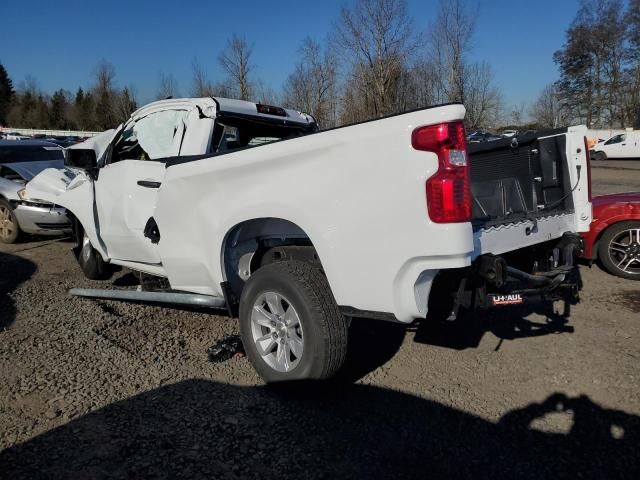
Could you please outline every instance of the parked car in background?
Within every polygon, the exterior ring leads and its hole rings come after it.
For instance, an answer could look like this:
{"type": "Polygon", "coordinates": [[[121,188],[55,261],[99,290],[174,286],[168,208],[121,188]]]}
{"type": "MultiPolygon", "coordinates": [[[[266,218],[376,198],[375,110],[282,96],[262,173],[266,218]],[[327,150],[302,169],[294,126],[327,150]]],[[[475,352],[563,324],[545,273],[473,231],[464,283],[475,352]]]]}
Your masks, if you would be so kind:
{"type": "Polygon", "coordinates": [[[640,192],[630,193],[614,194],[595,197],[592,201],[593,209],[593,220],[589,231],[582,234],[584,241],[584,248],[583,257],[591,261],[598,260],[607,271],[617,276],[629,279],[640,280],[640,192]]]}
{"type": "Polygon", "coordinates": [[[49,202],[26,197],[24,188],[27,182],[43,170],[49,168],[64,168],[64,162],[63,149],[53,143],[35,140],[14,141],[10,140],[0,140],[0,243],[15,243],[22,232],[31,234],[48,235],[57,235],[70,233],[71,225],[64,208],[58,207],[49,202]]]}
{"type": "Polygon", "coordinates": [[[629,131],[618,134],[605,141],[600,142],[593,146],[592,151],[592,160],[606,160],[609,158],[640,158],[640,130],[635,131],[629,131]]]}
{"type": "Polygon", "coordinates": [[[21,141],[24,140],[32,140],[32,137],[27,136],[12,132],[8,132],[10,133],[5,133],[4,138],[7,140],[21,141]]]}
{"type": "Polygon", "coordinates": [[[502,133],[503,136],[506,137],[510,138],[518,135],[518,130],[504,130],[502,133]]]}

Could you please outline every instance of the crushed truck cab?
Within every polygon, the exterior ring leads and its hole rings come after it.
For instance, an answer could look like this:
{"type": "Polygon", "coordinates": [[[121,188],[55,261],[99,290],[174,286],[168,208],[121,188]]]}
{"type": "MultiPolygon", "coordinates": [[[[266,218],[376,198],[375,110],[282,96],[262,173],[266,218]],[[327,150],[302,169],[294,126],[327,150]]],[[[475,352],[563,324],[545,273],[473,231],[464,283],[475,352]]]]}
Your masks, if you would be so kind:
{"type": "Polygon", "coordinates": [[[28,194],[66,207],[75,216],[78,261],[89,278],[108,277],[110,265],[120,265],[163,279],[168,290],[223,299],[230,312],[239,314],[245,348],[256,369],[267,381],[330,377],[339,367],[346,351],[346,315],[408,322],[425,317],[430,309],[489,306],[492,296],[542,294],[550,298],[570,280],[575,251],[580,248],[574,233],[587,230],[591,219],[588,155],[584,142],[584,126],[491,143],[493,148],[468,151],[464,134],[464,107],[458,104],[442,105],[321,132],[312,116],[283,108],[221,98],[201,98],[157,101],[135,112],[126,124],[67,151],[67,169],[45,171],[27,185],[28,194]],[[434,292],[445,286],[447,292],[436,300],[434,292]]]}

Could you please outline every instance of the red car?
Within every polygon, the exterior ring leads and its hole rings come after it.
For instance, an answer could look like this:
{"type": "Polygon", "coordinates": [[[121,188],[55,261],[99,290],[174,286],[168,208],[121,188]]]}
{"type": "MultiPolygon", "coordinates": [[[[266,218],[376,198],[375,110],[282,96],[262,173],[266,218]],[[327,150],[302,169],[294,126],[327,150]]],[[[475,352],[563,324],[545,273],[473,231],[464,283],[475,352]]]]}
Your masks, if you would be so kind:
{"type": "Polygon", "coordinates": [[[589,232],[582,234],[584,241],[584,250],[583,257],[589,260],[599,260],[604,269],[614,275],[629,279],[640,280],[640,192],[598,196],[593,198],[593,219],[589,232]]]}

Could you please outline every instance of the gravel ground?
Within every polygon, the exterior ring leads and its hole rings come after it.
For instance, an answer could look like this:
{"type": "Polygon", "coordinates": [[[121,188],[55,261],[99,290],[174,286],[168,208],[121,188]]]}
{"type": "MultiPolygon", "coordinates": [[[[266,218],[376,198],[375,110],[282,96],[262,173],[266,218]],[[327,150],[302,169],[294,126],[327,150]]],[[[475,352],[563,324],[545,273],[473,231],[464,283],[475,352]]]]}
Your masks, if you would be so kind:
{"type": "MultiPolygon", "coordinates": [[[[581,301],[564,318],[561,305],[538,311],[512,310],[476,316],[462,323],[437,326],[421,323],[408,328],[379,322],[353,322],[348,365],[339,382],[276,389],[264,386],[244,357],[217,364],[208,362],[206,349],[222,337],[238,332],[236,320],[201,312],[68,297],[67,290],[73,287],[104,287],[104,283],[85,280],[71,257],[69,241],[38,240],[0,248],[0,417],[0,478],[263,478],[276,475],[280,478],[448,477],[453,478],[640,478],[640,411],[640,285],[605,274],[598,266],[581,268],[585,286],[581,301]]],[[[596,193],[640,190],[640,169],[595,168],[593,174],[596,193]]],[[[120,287],[132,284],[133,276],[124,270],[105,284],[120,287]]]]}

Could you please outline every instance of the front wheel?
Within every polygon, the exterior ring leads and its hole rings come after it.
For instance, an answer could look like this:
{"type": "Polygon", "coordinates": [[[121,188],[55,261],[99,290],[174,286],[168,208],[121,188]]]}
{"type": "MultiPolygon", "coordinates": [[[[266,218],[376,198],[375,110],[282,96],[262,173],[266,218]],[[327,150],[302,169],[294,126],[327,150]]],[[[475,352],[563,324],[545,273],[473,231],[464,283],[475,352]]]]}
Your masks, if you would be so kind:
{"type": "Polygon", "coordinates": [[[608,159],[608,158],[605,152],[599,151],[596,152],[595,151],[592,157],[592,160],[597,161],[604,161],[608,159]]]}
{"type": "Polygon", "coordinates": [[[239,312],[241,337],[248,357],[255,369],[266,382],[276,382],[311,379],[325,379],[334,375],[344,363],[347,347],[347,323],[336,303],[325,276],[318,267],[303,262],[287,261],[266,265],[253,274],[246,283],[241,296],[239,312]]]}
{"type": "Polygon", "coordinates": [[[598,256],[602,265],[609,273],[627,279],[640,280],[640,221],[628,221],[617,223],[607,229],[600,240],[598,250],[598,256]]]}
{"type": "Polygon", "coordinates": [[[113,272],[108,264],[103,259],[101,255],[92,245],[86,233],[83,229],[82,232],[81,240],[75,251],[77,260],[86,278],[93,280],[105,280],[110,278],[113,272]]]}
{"type": "Polygon", "coordinates": [[[0,242],[3,243],[10,244],[14,243],[18,240],[20,233],[19,225],[16,217],[10,204],[3,199],[0,199],[0,242]]]}

